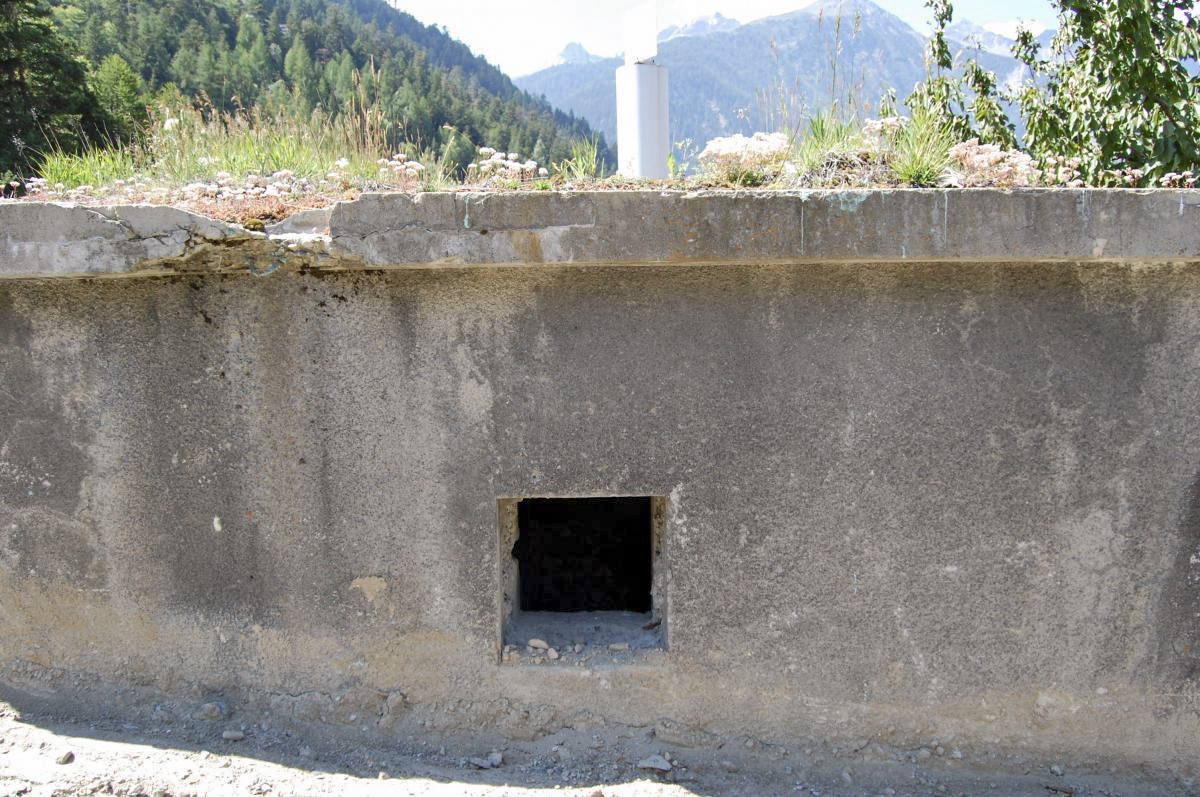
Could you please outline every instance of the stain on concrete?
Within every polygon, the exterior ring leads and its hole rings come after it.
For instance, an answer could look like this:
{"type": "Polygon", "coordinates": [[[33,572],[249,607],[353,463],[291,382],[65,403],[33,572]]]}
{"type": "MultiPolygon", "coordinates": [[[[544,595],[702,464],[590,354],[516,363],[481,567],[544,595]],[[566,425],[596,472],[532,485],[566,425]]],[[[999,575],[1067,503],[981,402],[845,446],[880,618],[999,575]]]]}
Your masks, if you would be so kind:
{"type": "Polygon", "coordinates": [[[26,308],[18,308],[8,290],[0,286],[0,506],[15,509],[34,506],[69,517],[77,510],[81,483],[89,464],[83,448],[87,441],[77,423],[63,415],[63,397],[50,393],[43,377],[53,367],[54,354],[47,349],[45,362],[37,362],[35,348],[45,343],[49,350],[61,341],[48,342],[36,333],[26,308]]]}
{"type": "MultiPolygon", "coordinates": [[[[1191,684],[1192,702],[1180,701],[1178,708],[1200,715],[1200,702],[1194,699],[1200,686],[1200,470],[1185,493],[1184,510],[1174,536],[1175,550],[1156,611],[1157,657],[1160,676],[1179,686],[1191,684]]],[[[1181,698],[1189,693],[1180,687],[1178,694],[1181,698]]]]}
{"type": "Polygon", "coordinates": [[[533,264],[545,262],[542,250],[540,233],[532,230],[515,230],[510,233],[514,253],[520,261],[533,264]]]}
{"type": "Polygon", "coordinates": [[[385,578],[377,576],[356,577],[350,584],[350,589],[359,591],[364,599],[371,604],[377,604],[388,589],[388,584],[385,578]]]}

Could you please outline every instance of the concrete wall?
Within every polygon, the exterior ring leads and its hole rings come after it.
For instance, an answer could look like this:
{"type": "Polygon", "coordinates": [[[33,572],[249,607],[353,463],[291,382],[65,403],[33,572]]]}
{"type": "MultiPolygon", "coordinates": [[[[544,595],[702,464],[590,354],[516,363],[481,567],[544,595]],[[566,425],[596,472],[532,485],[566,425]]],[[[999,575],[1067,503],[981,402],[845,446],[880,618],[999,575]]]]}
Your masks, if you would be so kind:
{"type": "Polygon", "coordinates": [[[696,196],[627,194],[368,197],[263,237],[163,209],[0,205],[0,302],[0,682],[19,692],[80,697],[124,686],[199,701],[220,692],[294,723],[337,722],[367,734],[481,727],[520,737],[596,720],[648,726],[663,718],[716,735],[751,734],[780,742],[874,738],[901,745],[937,734],[963,745],[1116,761],[1195,774],[1200,751],[1200,202],[1197,192],[916,192],[696,196]],[[667,495],[662,556],[670,650],[581,666],[500,662],[502,547],[496,499],[512,495],[667,495]]]}

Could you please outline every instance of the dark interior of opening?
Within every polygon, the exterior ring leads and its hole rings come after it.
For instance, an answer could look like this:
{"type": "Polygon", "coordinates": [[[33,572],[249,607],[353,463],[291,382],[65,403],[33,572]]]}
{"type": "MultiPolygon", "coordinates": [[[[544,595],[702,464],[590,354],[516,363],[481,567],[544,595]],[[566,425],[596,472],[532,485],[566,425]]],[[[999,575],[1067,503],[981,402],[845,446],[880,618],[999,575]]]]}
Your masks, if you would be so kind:
{"type": "Polygon", "coordinates": [[[650,497],[524,499],[518,503],[518,539],[512,553],[519,563],[520,610],[562,612],[616,610],[647,612],[651,609],[652,550],[652,518],[650,497]]]}

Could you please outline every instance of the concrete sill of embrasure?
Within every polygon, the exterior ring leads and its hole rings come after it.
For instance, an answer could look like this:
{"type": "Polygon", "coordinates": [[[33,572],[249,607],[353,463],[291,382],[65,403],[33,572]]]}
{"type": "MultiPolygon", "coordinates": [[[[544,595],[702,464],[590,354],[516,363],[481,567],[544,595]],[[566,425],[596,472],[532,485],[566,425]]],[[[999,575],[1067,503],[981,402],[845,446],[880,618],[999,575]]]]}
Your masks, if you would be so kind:
{"type": "Polygon", "coordinates": [[[186,273],[242,273],[264,276],[292,271],[519,266],[776,264],[830,262],[1099,262],[1162,263],[1200,260],[1200,190],[1022,189],[905,189],[897,190],[659,192],[650,191],[369,194],[316,211],[304,211],[259,233],[165,205],[85,205],[12,201],[0,202],[0,279],[80,278],[104,276],[153,276],[186,273]]]}

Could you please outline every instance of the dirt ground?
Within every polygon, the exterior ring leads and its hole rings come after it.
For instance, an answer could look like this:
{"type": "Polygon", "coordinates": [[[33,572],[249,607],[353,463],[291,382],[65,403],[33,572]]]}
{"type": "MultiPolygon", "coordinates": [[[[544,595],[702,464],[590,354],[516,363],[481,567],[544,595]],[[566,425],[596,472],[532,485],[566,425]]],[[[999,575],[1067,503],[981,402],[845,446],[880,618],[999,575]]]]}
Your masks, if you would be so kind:
{"type": "Polygon", "coordinates": [[[808,751],[784,754],[749,739],[717,749],[670,748],[652,735],[609,729],[597,734],[566,731],[527,742],[510,742],[466,757],[435,737],[405,739],[388,748],[310,742],[288,732],[234,723],[87,722],[49,715],[22,714],[0,701],[0,797],[69,797],[98,794],[156,797],[216,795],[412,795],[490,797],[534,797],[551,793],[573,797],[698,797],[712,795],[810,795],[818,797],[986,795],[1142,797],[1195,795],[1194,784],[1183,780],[1151,783],[1132,773],[1085,773],[1006,758],[1004,767],[986,771],[953,755],[907,754],[892,750],[808,751]],[[661,755],[672,765],[668,773],[639,768],[652,755],[661,755]],[[481,769],[489,754],[503,759],[498,767],[481,769]]]}

